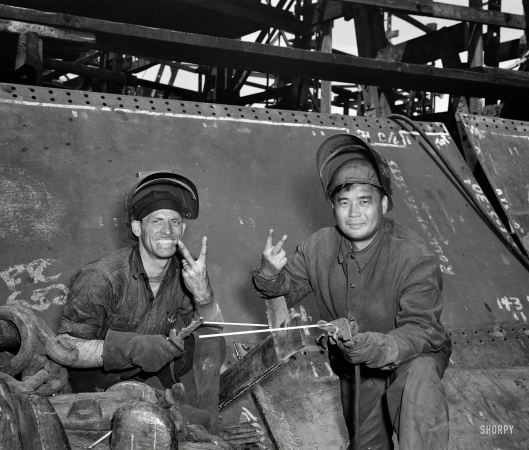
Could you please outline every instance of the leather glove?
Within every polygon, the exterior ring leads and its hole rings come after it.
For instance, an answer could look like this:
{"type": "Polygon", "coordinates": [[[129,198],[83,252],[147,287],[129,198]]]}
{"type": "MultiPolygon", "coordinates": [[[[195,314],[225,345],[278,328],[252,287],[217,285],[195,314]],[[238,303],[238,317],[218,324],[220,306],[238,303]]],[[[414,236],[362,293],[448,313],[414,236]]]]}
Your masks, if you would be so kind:
{"type": "Polygon", "coordinates": [[[163,335],[143,335],[135,333],[109,330],[106,335],[103,348],[103,361],[105,370],[119,370],[129,368],[133,366],[138,366],[143,370],[147,372],[157,372],[175,358],[181,356],[183,352],[174,345],[163,335]]]}
{"type": "Polygon", "coordinates": [[[377,332],[363,332],[355,335],[351,340],[345,341],[339,340],[337,343],[347,361],[353,364],[359,364],[364,363],[367,367],[374,368],[381,368],[393,363],[397,360],[398,354],[397,342],[389,335],[377,332]]]}

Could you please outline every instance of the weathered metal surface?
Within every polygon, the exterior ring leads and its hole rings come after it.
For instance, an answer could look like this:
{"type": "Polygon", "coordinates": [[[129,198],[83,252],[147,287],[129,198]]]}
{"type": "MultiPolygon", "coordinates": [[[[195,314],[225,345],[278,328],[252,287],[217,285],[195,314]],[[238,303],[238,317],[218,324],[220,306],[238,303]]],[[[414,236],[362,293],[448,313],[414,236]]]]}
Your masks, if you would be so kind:
{"type": "Polygon", "coordinates": [[[341,409],[338,379],[332,372],[327,360],[327,355],[316,347],[302,351],[255,387],[253,393],[257,405],[260,409],[276,447],[280,450],[293,449],[329,449],[344,450],[349,444],[348,435],[341,409]]]}
{"type": "Polygon", "coordinates": [[[278,368],[282,363],[275,350],[273,336],[268,336],[247,353],[244,358],[232,365],[221,375],[220,384],[219,401],[220,403],[219,408],[223,408],[249,389],[263,378],[278,368]]]}
{"type": "MultiPolygon", "coordinates": [[[[0,85],[0,99],[2,160],[0,164],[0,279],[0,299],[10,304],[23,304],[42,314],[51,326],[57,326],[68,289],[70,276],[82,265],[118,247],[128,245],[122,210],[122,192],[137,171],[173,167],[196,182],[201,200],[201,217],[188,225],[186,243],[190,249],[199,249],[202,235],[209,236],[208,266],[215,291],[227,320],[262,323],[266,318],[264,304],[252,290],[249,270],[259,258],[269,229],[288,234],[287,252],[318,228],[335,224],[329,206],[324,201],[314,163],[316,148],[327,136],[345,131],[364,137],[388,158],[394,181],[394,209],[389,215],[422,235],[437,254],[444,277],[445,308],[442,319],[454,338],[453,367],[474,369],[497,363],[499,367],[527,364],[527,342],[523,340],[528,311],[529,279],[527,271],[468,203],[436,157],[425,150],[417,133],[403,130],[391,120],[256,109],[8,85],[0,85]],[[456,333],[464,333],[472,333],[472,339],[456,339],[456,333]],[[507,340],[492,341],[500,332],[507,340]]],[[[279,372],[298,364],[300,378],[314,369],[302,353],[286,367],[281,367],[258,384],[264,399],[262,405],[273,405],[275,388],[263,391],[279,372]]],[[[456,148],[445,128],[438,124],[419,124],[440,150],[454,154],[456,148]]],[[[329,372],[329,384],[318,384],[303,397],[320,398],[313,393],[327,385],[323,399],[334,398],[337,386],[329,372]]],[[[314,322],[319,318],[312,298],[303,303],[303,321],[314,322]]],[[[273,353],[272,365],[278,362],[271,338],[266,352],[261,355],[264,362],[273,353]]],[[[332,405],[332,427],[340,422],[339,399],[332,405]]],[[[317,373],[327,367],[318,358],[317,373]]],[[[311,419],[301,409],[300,422],[311,419]]],[[[278,417],[269,409],[270,423],[278,417]]]]}
{"type": "Polygon", "coordinates": [[[453,352],[450,362],[453,368],[475,369],[486,368],[497,368],[513,366],[529,366],[529,328],[524,325],[518,325],[504,326],[497,324],[493,325],[468,328],[448,329],[453,343],[453,352]]]}
{"type": "Polygon", "coordinates": [[[529,253],[529,123],[490,117],[467,115],[461,115],[466,133],[478,159],[489,180],[504,211],[509,219],[513,231],[517,234],[525,249],[529,253]]]}
{"type": "Polygon", "coordinates": [[[31,393],[13,393],[12,398],[19,428],[21,437],[22,447],[25,450],[71,450],[67,436],[57,414],[50,403],[48,399],[37,394],[31,393]]]}
{"type": "MultiPolygon", "coordinates": [[[[234,107],[10,85],[2,85],[0,97],[2,161],[0,167],[1,214],[0,297],[10,303],[27,305],[40,312],[53,327],[57,325],[68,289],[69,278],[80,266],[98,258],[115,248],[132,244],[127,238],[122,209],[122,192],[137,171],[171,167],[191,178],[199,188],[202,215],[188,226],[185,239],[189,248],[199,250],[202,234],[209,237],[208,265],[212,282],[226,320],[262,323],[265,319],[265,305],[253,291],[248,271],[260,257],[269,228],[289,235],[285,251],[292,253],[296,244],[321,227],[334,224],[330,206],[325,203],[313,159],[318,145],[331,134],[349,132],[369,139],[388,159],[393,176],[395,208],[389,215],[420,233],[437,254],[445,277],[443,322],[450,327],[468,327],[498,323],[524,323],[528,315],[529,276],[521,265],[469,205],[432,156],[422,148],[417,133],[403,130],[392,120],[234,107]],[[508,310],[500,299],[507,297],[512,304],[508,310]]],[[[441,151],[458,151],[444,127],[439,124],[419,124],[441,151]]],[[[317,321],[318,315],[312,299],[303,302],[309,316],[317,321]]]]}
{"type": "Polygon", "coordinates": [[[450,448],[454,450],[487,449],[500,449],[504,450],[527,449],[529,445],[529,413],[527,406],[529,399],[529,372],[527,367],[513,367],[509,368],[492,369],[458,370],[448,369],[445,374],[444,381],[449,403],[450,425],[450,448]]]}

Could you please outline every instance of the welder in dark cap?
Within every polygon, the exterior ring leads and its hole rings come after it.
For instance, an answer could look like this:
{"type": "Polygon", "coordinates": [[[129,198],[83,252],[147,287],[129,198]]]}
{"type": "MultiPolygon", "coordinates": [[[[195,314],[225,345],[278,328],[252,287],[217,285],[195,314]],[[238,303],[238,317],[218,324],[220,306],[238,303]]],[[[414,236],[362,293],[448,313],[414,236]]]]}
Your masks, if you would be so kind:
{"type": "Polygon", "coordinates": [[[298,246],[294,255],[287,257],[282,247],[288,236],[273,244],[273,229],[269,232],[261,262],[255,269],[253,279],[258,292],[265,298],[285,296],[288,306],[292,307],[312,291],[315,295],[322,319],[329,321],[345,317],[356,321],[359,333],[350,340],[329,341],[328,347],[331,366],[340,379],[343,412],[348,429],[352,448],[355,441],[355,415],[354,404],[355,366],[360,366],[358,449],[380,450],[393,448],[392,435],[396,431],[401,450],[448,449],[448,407],[441,379],[448,364],[451,348],[450,340],[439,320],[443,306],[441,270],[436,256],[416,233],[384,215],[393,207],[389,168],[385,159],[367,143],[355,136],[342,134],[329,137],[317,151],[317,166],[326,198],[332,206],[337,226],[320,229],[298,246]]]}
{"type": "MultiPolygon", "coordinates": [[[[165,388],[171,388],[174,382],[182,381],[186,389],[188,405],[182,407],[190,422],[205,425],[210,432],[216,434],[218,423],[218,403],[220,368],[225,355],[225,341],[214,339],[195,339],[193,335],[185,339],[183,351],[166,338],[172,328],[180,329],[200,317],[211,322],[224,322],[209,281],[206,264],[207,238],[203,237],[201,250],[197,258],[192,256],[182,241],[188,219],[197,219],[199,212],[198,190],[190,180],[171,171],[140,173],[125,194],[124,207],[130,236],[138,241],[137,245],[116,250],[99,260],[86,265],[74,277],[59,331],[79,347],[80,356],[70,373],[70,382],[75,393],[105,390],[118,382],[130,379],[146,383],[163,393],[165,388]]],[[[215,328],[201,327],[194,333],[219,332],[215,324],[215,328]]]]}

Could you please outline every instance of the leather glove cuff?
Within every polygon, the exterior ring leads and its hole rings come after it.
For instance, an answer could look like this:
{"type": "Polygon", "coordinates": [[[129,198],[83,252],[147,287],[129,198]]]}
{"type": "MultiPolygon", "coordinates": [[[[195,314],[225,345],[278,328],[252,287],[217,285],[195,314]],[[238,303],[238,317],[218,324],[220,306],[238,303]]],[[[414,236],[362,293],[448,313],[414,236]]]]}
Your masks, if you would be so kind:
{"type": "Polygon", "coordinates": [[[375,356],[372,361],[366,362],[367,367],[374,368],[380,368],[386,370],[394,369],[393,364],[397,361],[398,357],[398,348],[397,344],[395,340],[391,335],[383,334],[383,339],[384,343],[380,347],[378,355],[375,356]]]}
{"type": "Polygon", "coordinates": [[[103,366],[105,371],[126,369],[132,367],[131,361],[132,357],[132,343],[139,334],[130,332],[123,332],[112,330],[108,330],[104,340],[103,351],[103,366]]]}

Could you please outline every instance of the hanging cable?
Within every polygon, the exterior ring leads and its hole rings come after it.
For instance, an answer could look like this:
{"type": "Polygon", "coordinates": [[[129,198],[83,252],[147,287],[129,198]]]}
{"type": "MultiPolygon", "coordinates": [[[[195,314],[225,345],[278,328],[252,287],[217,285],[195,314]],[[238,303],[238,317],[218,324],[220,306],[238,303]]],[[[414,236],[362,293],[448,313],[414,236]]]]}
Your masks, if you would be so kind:
{"type": "Polygon", "coordinates": [[[423,138],[433,150],[435,154],[442,162],[450,174],[464,192],[469,202],[482,216],[487,223],[500,238],[513,254],[518,258],[525,268],[529,270],[529,258],[525,255],[522,252],[514,242],[508,239],[499,226],[487,212],[483,205],[474,199],[474,193],[471,187],[465,183],[460,174],[454,168],[445,156],[430,139],[423,130],[420,129],[412,120],[405,116],[398,114],[391,114],[385,117],[392,120],[402,128],[398,121],[405,122],[423,138]]]}

